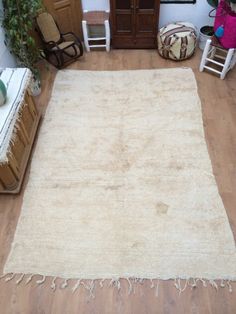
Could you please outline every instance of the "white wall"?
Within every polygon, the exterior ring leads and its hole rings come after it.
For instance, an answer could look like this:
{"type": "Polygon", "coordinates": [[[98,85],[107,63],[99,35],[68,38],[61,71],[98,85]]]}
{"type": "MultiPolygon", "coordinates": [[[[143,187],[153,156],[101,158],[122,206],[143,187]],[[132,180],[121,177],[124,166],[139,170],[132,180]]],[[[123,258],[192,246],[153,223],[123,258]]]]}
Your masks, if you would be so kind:
{"type": "Polygon", "coordinates": [[[209,6],[206,0],[196,0],[198,1],[194,4],[161,4],[160,13],[160,21],[159,25],[162,26],[172,21],[187,21],[193,23],[199,29],[204,25],[213,25],[214,19],[210,18],[209,19],[208,13],[213,8],[209,6]]]}
{"type": "Polygon", "coordinates": [[[83,10],[108,10],[110,8],[109,1],[110,0],[82,0],[82,6],[83,10]]]}
{"type": "Polygon", "coordinates": [[[2,27],[1,26],[2,7],[2,0],[0,0],[0,68],[11,67],[15,67],[16,64],[15,61],[14,57],[10,54],[7,48],[4,43],[4,31],[2,27]]]}
{"type": "MultiPolygon", "coordinates": [[[[209,18],[208,15],[209,12],[212,8],[208,4],[206,0],[197,0],[197,4],[161,4],[160,13],[160,24],[159,22],[160,27],[170,22],[175,21],[185,21],[192,22],[199,30],[202,25],[213,24],[213,19],[209,18]]],[[[109,0],[82,0],[83,9],[90,10],[105,10],[109,8],[109,0]]]]}

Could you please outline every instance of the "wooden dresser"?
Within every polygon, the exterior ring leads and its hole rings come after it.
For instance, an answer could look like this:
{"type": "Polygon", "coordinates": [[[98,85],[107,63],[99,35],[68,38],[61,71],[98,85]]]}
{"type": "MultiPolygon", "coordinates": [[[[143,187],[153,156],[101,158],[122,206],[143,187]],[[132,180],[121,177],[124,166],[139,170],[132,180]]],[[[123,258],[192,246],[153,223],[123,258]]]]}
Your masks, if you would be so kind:
{"type": "Polygon", "coordinates": [[[111,14],[112,38],[112,46],[115,48],[157,48],[157,31],[158,27],[159,17],[160,0],[110,0],[111,14]]]}
{"type": "MultiPolygon", "coordinates": [[[[29,79],[18,81],[21,88],[19,92],[15,90],[15,95],[12,96],[11,111],[3,112],[8,120],[9,125],[3,130],[6,124],[4,121],[1,125],[1,146],[6,145],[6,149],[0,154],[1,159],[0,166],[0,193],[18,193],[20,190],[27,165],[40,118],[40,114],[36,107],[32,96],[28,92],[29,79]],[[14,118],[12,111],[17,112],[17,116],[14,118]],[[15,120],[13,126],[10,121],[14,121],[15,120]],[[10,114],[12,114],[11,118],[9,120],[10,114]],[[25,88],[21,87],[25,84],[25,88]],[[6,138],[10,137],[10,140],[6,138]]],[[[8,89],[14,88],[14,82],[12,82],[8,89]]],[[[11,100],[11,95],[8,95],[9,103],[11,100]]],[[[9,106],[6,104],[2,106],[9,106]]]]}

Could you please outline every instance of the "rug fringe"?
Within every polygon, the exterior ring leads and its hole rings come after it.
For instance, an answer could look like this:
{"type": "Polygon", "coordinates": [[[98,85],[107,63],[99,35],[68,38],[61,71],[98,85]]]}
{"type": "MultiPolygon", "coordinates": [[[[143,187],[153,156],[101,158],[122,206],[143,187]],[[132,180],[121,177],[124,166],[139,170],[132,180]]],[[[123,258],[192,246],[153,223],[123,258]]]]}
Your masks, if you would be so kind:
{"type": "Polygon", "coordinates": [[[52,281],[51,286],[50,286],[53,291],[55,291],[57,287],[55,282],[57,278],[58,277],[53,277],[52,281]]]}
{"type": "Polygon", "coordinates": [[[20,284],[22,281],[25,275],[23,273],[16,281],[16,285],[20,284]]]}
{"type": "Polygon", "coordinates": [[[65,279],[61,286],[61,289],[65,289],[68,285],[68,280],[70,279],[65,279]]]}
{"type": "Polygon", "coordinates": [[[34,275],[33,274],[29,275],[29,276],[26,281],[25,284],[25,285],[29,284],[32,280],[34,275]]]}
{"type": "MultiPolygon", "coordinates": [[[[54,293],[58,288],[63,289],[70,288],[73,294],[78,290],[80,286],[89,292],[89,298],[95,298],[96,281],[98,284],[99,288],[103,288],[106,282],[106,286],[115,288],[119,292],[123,287],[121,280],[123,279],[127,281],[128,291],[128,295],[135,294],[135,285],[142,285],[146,281],[150,281],[150,289],[154,289],[154,293],[157,298],[159,295],[159,287],[161,279],[129,278],[131,277],[121,278],[104,279],[92,280],[78,279],[75,284],[71,288],[71,284],[69,282],[72,278],[67,279],[54,276],[51,281],[50,287],[54,293]],[[63,281],[57,284],[56,283],[57,279],[63,281]]],[[[211,280],[200,278],[191,278],[187,279],[175,278],[171,279],[174,285],[180,296],[188,287],[192,290],[198,287],[198,283],[200,283],[204,289],[209,286],[217,291],[221,288],[227,288],[230,294],[233,292],[233,288],[231,282],[235,280],[220,279],[216,281],[212,279],[211,280]]],[[[0,275],[0,280],[4,280],[6,282],[12,281],[16,276],[18,277],[14,284],[19,285],[24,281],[26,286],[33,281],[35,274],[21,274],[9,273],[7,274],[0,275]]],[[[42,285],[46,282],[47,276],[41,274],[41,279],[35,280],[36,286],[42,285]]]]}
{"type": "Polygon", "coordinates": [[[5,278],[5,282],[11,281],[15,276],[17,274],[12,273],[8,275],[10,276],[5,278]]]}
{"type": "Polygon", "coordinates": [[[42,279],[41,280],[37,280],[36,283],[39,285],[43,284],[45,282],[46,278],[46,276],[42,276],[42,279]]]}
{"type": "Polygon", "coordinates": [[[79,287],[81,281],[79,278],[79,281],[78,279],[76,283],[72,289],[72,293],[76,293],[75,292],[79,287]]]}

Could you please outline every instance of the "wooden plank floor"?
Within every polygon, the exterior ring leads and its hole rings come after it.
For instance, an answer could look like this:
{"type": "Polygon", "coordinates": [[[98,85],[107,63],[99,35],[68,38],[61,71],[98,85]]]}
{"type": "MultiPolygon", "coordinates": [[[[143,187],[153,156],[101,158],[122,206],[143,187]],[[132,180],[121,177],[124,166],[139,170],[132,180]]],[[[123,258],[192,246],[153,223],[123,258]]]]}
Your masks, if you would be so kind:
{"type": "MultiPolygon", "coordinates": [[[[128,295],[128,286],[126,282],[122,283],[122,289],[119,293],[114,289],[105,285],[103,289],[95,288],[95,299],[89,299],[87,290],[81,289],[73,295],[69,289],[58,289],[54,293],[50,288],[51,278],[48,278],[45,284],[38,287],[34,280],[26,286],[25,281],[19,285],[15,284],[16,279],[7,283],[0,279],[0,314],[25,313],[39,314],[54,313],[58,314],[89,313],[94,313],[98,314],[109,313],[135,314],[182,313],[204,314],[208,313],[217,314],[228,314],[236,313],[236,284],[233,284],[234,293],[229,293],[227,288],[217,291],[211,287],[205,288],[201,286],[195,289],[188,288],[183,294],[179,295],[172,281],[160,282],[158,299],[150,286],[150,282],[146,282],[141,286],[136,287],[135,294],[128,295]]],[[[201,54],[199,50],[194,57],[184,62],[177,63],[161,59],[155,50],[115,50],[108,53],[100,51],[87,54],[77,62],[67,67],[72,69],[107,70],[139,69],[181,67],[190,67],[194,70],[202,103],[203,118],[207,143],[220,193],[227,211],[230,223],[235,237],[236,231],[236,97],[236,69],[227,75],[225,82],[208,73],[199,73],[198,68],[201,54]]],[[[24,188],[18,196],[6,195],[0,195],[0,272],[1,272],[10,248],[17,222],[20,213],[24,188]]],[[[36,99],[39,106],[45,108],[50,98],[52,85],[56,72],[51,66],[48,70],[44,68],[42,78],[44,92],[36,99]]],[[[24,184],[25,186],[27,179],[27,175],[24,184]]]]}

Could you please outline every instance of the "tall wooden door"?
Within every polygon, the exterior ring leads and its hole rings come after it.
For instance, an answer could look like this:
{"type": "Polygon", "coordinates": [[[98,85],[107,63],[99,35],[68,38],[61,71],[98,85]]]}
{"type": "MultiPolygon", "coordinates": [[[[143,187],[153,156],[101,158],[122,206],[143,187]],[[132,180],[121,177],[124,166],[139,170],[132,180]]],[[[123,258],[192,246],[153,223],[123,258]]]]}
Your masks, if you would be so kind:
{"type": "Polygon", "coordinates": [[[112,30],[112,43],[113,47],[118,48],[155,48],[157,43],[156,39],[159,15],[159,0],[110,0],[111,8],[112,30]]]}
{"type": "Polygon", "coordinates": [[[57,22],[59,26],[61,31],[64,32],[72,31],[76,34],[81,37],[82,36],[81,23],[82,19],[82,15],[81,0],[43,0],[45,6],[48,12],[49,12],[53,15],[57,22]]]}

